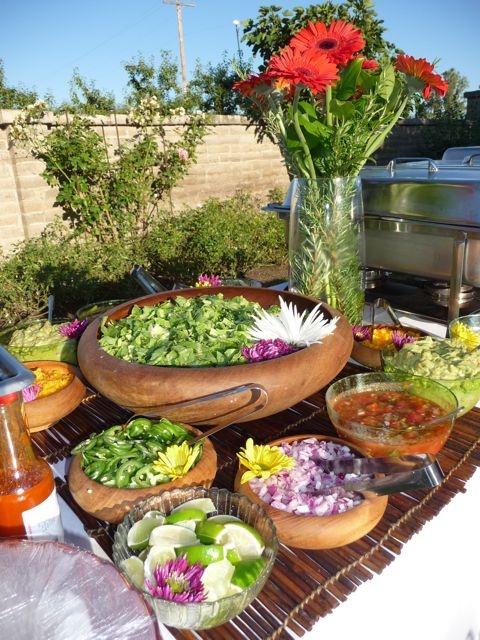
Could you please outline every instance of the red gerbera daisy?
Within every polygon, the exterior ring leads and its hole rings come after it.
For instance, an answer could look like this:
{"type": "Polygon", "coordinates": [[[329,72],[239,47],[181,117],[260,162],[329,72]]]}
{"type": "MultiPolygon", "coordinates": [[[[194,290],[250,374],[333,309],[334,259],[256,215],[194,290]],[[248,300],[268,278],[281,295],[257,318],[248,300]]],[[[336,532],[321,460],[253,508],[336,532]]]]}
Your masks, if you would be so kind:
{"type": "Polygon", "coordinates": [[[302,52],[287,46],[280,54],[273,56],[268,67],[267,74],[273,78],[280,78],[285,82],[294,85],[302,84],[309,88],[313,94],[325,92],[326,88],[338,79],[338,68],[328,57],[315,50],[302,52]]]}
{"type": "Polygon", "coordinates": [[[444,96],[448,89],[448,83],[438,74],[433,73],[434,69],[434,65],[426,61],[424,58],[416,59],[411,56],[402,54],[397,57],[395,68],[399,71],[419,80],[425,84],[423,91],[423,97],[427,99],[430,97],[432,89],[440,96],[444,96]]]}
{"type": "Polygon", "coordinates": [[[258,87],[264,84],[266,88],[271,86],[271,79],[264,73],[259,74],[250,74],[246,79],[238,81],[233,85],[233,89],[239,90],[242,95],[247,96],[251,96],[255,94],[258,87]]]}
{"type": "Polygon", "coordinates": [[[368,70],[375,71],[379,69],[379,65],[377,61],[375,60],[371,60],[367,59],[362,56],[356,56],[355,55],[354,60],[360,59],[362,62],[362,69],[368,70]]]}
{"type": "Polygon", "coordinates": [[[323,22],[311,23],[291,39],[290,46],[295,48],[300,52],[311,50],[315,50],[326,54],[331,61],[344,66],[353,58],[354,54],[364,48],[365,44],[362,32],[352,24],[341,21],[333,21],[328,28],[323,22]]]}

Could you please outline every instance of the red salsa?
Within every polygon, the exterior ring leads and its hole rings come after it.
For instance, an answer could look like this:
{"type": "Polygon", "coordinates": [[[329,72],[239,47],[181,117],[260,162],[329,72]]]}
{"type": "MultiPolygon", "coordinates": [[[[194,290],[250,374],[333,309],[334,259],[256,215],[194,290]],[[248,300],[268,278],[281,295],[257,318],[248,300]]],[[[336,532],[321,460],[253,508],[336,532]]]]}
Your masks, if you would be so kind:
{"type": "Polygon", "coordinates": [[[343,394],[336,399],[334,409],[338,416],[337,430],[339,434],[363,448],[371,456],[397,455],[412,453],[437,453],[446,441],[452,420],[448,419],[425,429],[418,426],[440,416],[445,412],[439,405],[431,401],[404,391],[375,390],[349,394],[343,394]],[[370,440],[368,427],[374,427],[370,440]],[[364,425],[366,429],[357,426],[364,425]]]}

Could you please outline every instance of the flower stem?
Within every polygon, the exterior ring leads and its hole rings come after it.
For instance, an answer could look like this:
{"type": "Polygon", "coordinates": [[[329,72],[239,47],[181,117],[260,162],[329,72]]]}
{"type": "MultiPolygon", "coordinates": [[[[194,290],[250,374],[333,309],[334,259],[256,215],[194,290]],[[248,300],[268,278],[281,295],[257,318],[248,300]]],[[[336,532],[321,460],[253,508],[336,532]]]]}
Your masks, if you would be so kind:
{"type": "Polygon", "coordinates": [[[310,150],[302,130],[299,122],[298,105],[300,93],[299,87],[297,86],[294,97],[292,109],[293,113],[293,122],[296,133],[304,151],[306,164],[308,169],[308,173],[307,177],[309,177],[313,180],[315,180],[316,176],[315,168],[310,150]]]}

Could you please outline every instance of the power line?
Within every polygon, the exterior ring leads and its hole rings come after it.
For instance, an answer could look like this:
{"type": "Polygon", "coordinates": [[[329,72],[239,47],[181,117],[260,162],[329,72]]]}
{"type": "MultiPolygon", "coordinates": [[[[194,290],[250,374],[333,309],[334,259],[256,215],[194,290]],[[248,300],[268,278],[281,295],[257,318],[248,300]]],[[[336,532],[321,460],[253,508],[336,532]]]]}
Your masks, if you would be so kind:
{"type": "Polygon", "coordinates": [[[187,91],[187,78],[185,58],[183,35],[182,14],[182,7],[195,7],[195,5],[190,3],[183,2],[180,0],[163,0],[164,4],[176,5],[177,15],[178,30],[179,40],[180,54],[182,77],[182,84],[184,96],[187,91]]]}

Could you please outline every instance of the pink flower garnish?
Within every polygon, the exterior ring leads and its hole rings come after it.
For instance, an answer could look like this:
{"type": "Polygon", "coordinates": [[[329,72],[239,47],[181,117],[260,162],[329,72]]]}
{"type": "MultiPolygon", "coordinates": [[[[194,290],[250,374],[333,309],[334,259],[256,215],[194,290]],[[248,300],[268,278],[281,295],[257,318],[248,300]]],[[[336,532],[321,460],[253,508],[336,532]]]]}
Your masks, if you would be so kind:
{"type": "Polygon", "coordinates": [[[153,575],[156,585],[146,578],[145,582],[145,586],[152,596],[179,603],[198,602],[202,602],[207,598],[201,578],[203,574],[204,570],[203,566],[198,562],[189,566],[185,555],[174,560],[169,560],[163,565],[157,565],[154,570],[153,575]]]}
{"type": "Polygon", "coordinates": [[[294,352],[298,350],[298,348],[285,342],[285,341],[279,338],[274,339],[261,339],[256,344],[251,347],[243,347],[241,353],[250,362],[257,362],[277,358],[294,352]]]}
{"type": "Polygon", "coordinates": [[[23,389],[22,392],[23,402],[26,403],[33,401],[36,399],[41,389],[41,384],[32,384],[23,389]]]}
{"type": "Polygon", "coordinates": [[[353,337],[355,341],[360,342],[367,340],[371,340],[373,335],[372,326],[356,325],[358,324],[352,326],[353,337]]]}
{"type": "Polygon", "coordinates": [[[410,336],[403,332],[396,330],[392,332],[391,340],[396,350],[400,350],[405,344],[412,343],[416,341],[415,337],[410,336]]]}
{"type": "Polygon", "coordinates": [[[213,275],[209,276],[206,274],[200,274],[195,285],[197,287],[203,287],[222,286],[222,279],[217,275],[213,275]]]}
{"type": "Polygon", "coordinates": [[[76,319],[68,324],[60,326],[58,330],[61,335],[67,338],[76,338],[80,336],[88,325],[88,319],[80,320],[76,319]]]}

